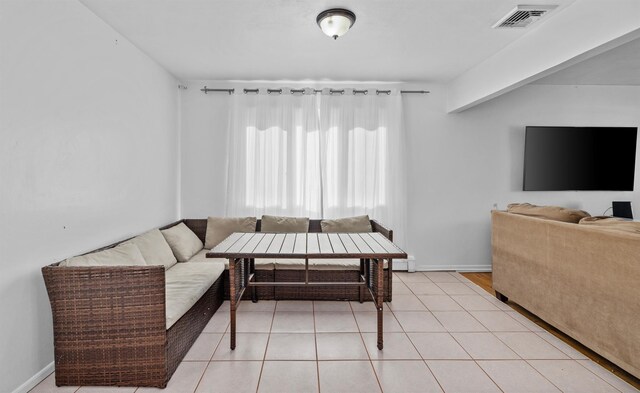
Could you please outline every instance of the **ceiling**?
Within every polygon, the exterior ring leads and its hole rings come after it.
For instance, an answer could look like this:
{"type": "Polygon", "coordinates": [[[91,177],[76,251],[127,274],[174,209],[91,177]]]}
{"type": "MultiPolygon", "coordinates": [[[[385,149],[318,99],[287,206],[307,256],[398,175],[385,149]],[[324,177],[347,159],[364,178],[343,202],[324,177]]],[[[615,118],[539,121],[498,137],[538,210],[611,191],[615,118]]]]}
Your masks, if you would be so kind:
{"type": "MultiPolygon", "coordinates": [[[[544,28],[544,19],[526,29],[491,29],[493,24],[522,1],[516,0],[345,0],[341,3],[315,0],[79,0],[92,11],[178,78],[185,80],[209,79],[218,80],[415,81],[446,82],[511,44],[524,34],[535,34],[536,29],[544,28]],[[336,41],[324,35],[314,20],[320,11],[337,6],[347,7],[357,14],[357,20],[351,31],[336,41]]],[[[561,6],[546,17],[551,19],[576,0],[551,0],[561,6]]]]}
{"type": "Polygon", "coordinates": [[[640,38],[622,45],[570,67],[538,80],[535,84],[570,85],[623,85],[640,86],[640,38]]]}

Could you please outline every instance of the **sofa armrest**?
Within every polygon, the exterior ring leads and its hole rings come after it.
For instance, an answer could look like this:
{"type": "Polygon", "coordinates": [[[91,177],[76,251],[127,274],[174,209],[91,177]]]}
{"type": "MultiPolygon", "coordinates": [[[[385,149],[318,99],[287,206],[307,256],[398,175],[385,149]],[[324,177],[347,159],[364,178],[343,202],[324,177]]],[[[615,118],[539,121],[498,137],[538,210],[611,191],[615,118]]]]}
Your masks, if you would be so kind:
{"type": "MultiPolygon", "coordinates": [[[[60,267],[54,265],[41,268],[52,308],[56,372],[69,378],[57,383],[74,384],[74,377],[92,380],[86,376],[97,372],[103,375],[121,373],[123,369],[142,375],[151,380],[157,376],[166,374],[165,347],[166,336],[165,309],[165,270],[163,266],[60,267]]],[[[102,376],[94,375],[98,381],[102,376]]]]}
{"type": "Polygon", "coordinates": [[[391,241],[393,241],[393,232],[392,230],[387,228],[380,223],[375,220],[371,220],[370,219],[373,232],[377,232],[380,233],[391,241]]]}

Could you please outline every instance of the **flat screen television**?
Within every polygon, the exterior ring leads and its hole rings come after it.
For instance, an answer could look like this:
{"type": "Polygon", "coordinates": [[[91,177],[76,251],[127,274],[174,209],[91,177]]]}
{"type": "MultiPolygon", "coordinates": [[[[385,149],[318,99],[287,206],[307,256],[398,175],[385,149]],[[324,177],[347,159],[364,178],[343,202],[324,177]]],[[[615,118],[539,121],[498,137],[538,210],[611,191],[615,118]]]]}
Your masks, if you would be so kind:
{"type": "Polygon", "coordinates": [[[523,191],[597,190],[624,191],[633,191],[636,154],[637,127],[552,127],[526,126],[524,174],[523,191]]]}

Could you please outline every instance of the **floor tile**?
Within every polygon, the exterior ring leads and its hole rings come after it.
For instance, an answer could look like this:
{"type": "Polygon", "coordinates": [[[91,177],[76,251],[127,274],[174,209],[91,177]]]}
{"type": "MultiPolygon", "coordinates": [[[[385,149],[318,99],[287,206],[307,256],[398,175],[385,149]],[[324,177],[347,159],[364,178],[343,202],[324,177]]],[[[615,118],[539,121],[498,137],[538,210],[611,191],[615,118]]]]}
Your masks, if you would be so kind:
{"type": "Polygon", "coordinates": [[[453,295],[473,295],[477,293],[466,284],[462,283],[457,280],[455,282],[437,283],[437,284],[446,294],[453,295]]]}
{"type": "Polygon", "coordinates": [[[397,311],[393,313],[406,333],[407,332],[446,332],[444,328],[433,315],[431,312],[425,311],[397,311]]]}
{"type": "Polygon", "coordinates": [[[201,333],[183,359],[186,361],[209,361],[211,358],[223,335],[222,333],[201,333]]]}
{"type": "Polygon", "coordinates": [[[467,353],[449,333],[407,333],[410,339],[419,352],[423,359],[449,360],[470,359],[470,357],[467,353]]]}
{"type": "Polygon", "coordinates": [[[353,312],[328,311],[326,312],[315,312],[314,315],[316,332],[359,332],[353,312]]]}
{"type": "Polygon", "coordinates": [[[366,393],[381,392],[375,374],[369,361],[328,361],[328,362],[318,362],[320,385],[320,391],[328,393],[339,392],[360,393],[366,393]]]}
{"type": "Polygon", "coordinates": [[[236,332],[257,333],[267,333],[270,331],[274,313],[270,312],[236,312],[236,332]]]}
{"type": "Polygon", "coordinates": [[[259,393],[266,393],[270,392],[277,393],[283,393],[318,392],[318,386],[317,366],[315,361],[265,361],[263,368],[262,375],[260,379],[258,390],[259,393]]]}
{"type": "Polygon", "coordinates": [[[394,311],[427,311],[426,307],[422,303],[415,295],[394,295],[392,302],[388,303],[389,308],[394,311]]]}
{"type": "Polygon", "coordinates": [[[429,278],[429,279],[435,283],[456,283],[460,281],[454,276],[455,275],[448,273],[450,272],[424,272],[423,274],[429,278]]]}
{"type": "Polygon", "coordinates": [[[406,283],[417,282],[431,282],[431,281],[427,276],[420,272],[416,272],[412,273],[406,273],[400,274],[398,275],[401,280],[406,284],[406,283]]]}
{"type": "Polygon", "coordinates": [[[500,391],[483,370],[473,361],[456,361],[434,360],[428,360],[426,363],[444,390],[446,392],[467,393],[499,393],[500,391]]]}
{"type": "Polygon", "coordinates": [[[414,360],[421,359],[420,355],[417,351],[414,346],[405,333],[385,333],[383,339],[384,345],[382,351],[377,348],[377,333],[363,333],[362,336],[371,360],[414,360]]]}
{"type": "MultiPolygon", "coordinates": [[[[319,311],[352,311],[352,310],[348,301],[314,301],[313,303],[314,311],[318,312],[319,311]]],[[[395,285],[394,288],[395,291],[395,285]]]]}
{"type": "Polygon", "coordinates": [[[250,312],[254,311],[273,312],[276,306],[277,301],[272,301],[262,300],[255,303],[249,300],[243,300],[237,309],[237,312],[250,312]]]}
{"type": "Polygon", "coordinates": [[[421,302],[426,306],[429,311],[463,311],[463,308],[448,295],[419,295],[418,297],[421,302]]]}
{"type": "Polygon", "coordinates": [[[81,393],[134,393],[136,389],[135,387],[112,387],[90,386],[84,386],[79,388],[76,392],[81,393]]]}
{"type": "Polygon", "coordinates": [[[562,391],[566,393],[586,393],[617,392],[617,390],[600,378],[585,368],[575,360],[529,360],[528,362],[539,372],[552,383],[562,391]]]}
{"type": "Polygon", "coordinates": [[[506,393],[520,393],[524,392],[531,393],[540,393],[561,392],[525,361],[521,360],[495,360],[493,361],[479,361],[478,364],[501,389],[506,393]]]}
{"type": "Polygon", "coordinates": [[[581,360],[585,360],[589,359],[587,356],[572,347],[560,339],[548,332],[544,331],[545,332],[536,332],[536,334],[570,357],[572,359],[581,360]]]}
{"type": "Polygon", "coordinates": [[[212,317],[202,332],[209,333],[224,333],[229,325],[230,319],[230,315],[229,311],[222,311],[218,310],[212,317]]]}
{"type": "Polygon", "coordinates": [[[470,311],[470,314],[483,324],[488,329],[491,331],[530,331],[527,328],[509,316],[506,312],[500,311],[470,311]]]}
{"type": "Polygon", "coordinates": [[[230,302],[229,300],[225,300],[221,305],[217,311],[215,312],[224,311],[229,312],[230,310],[230,302]]]}
{"type": "Polygon", "coordinates": [[[451,311],[444,311],[442,312],[433,312],[434,315],[445,328],[448,332],[480,332],[488,330],[467,312],[451,311]]]}
{"type": "Polygon", "coordinates": [[[524,359],[568,359],[568,356],[533,332],[496,332],[495,335],[519,355],[524,359]]]}
{"type": "Polygon", "coordinates": [[[315,334],[287,333],[271,333],[267,347],[266,360],[316,360],[316,353],[315,334]]]}
{"type": "MultiPolygon", "coordinates": [[[[377,332],[377,312],[354,312],[354,313],[360,332],[377,332]]],[[[383,332],[403,332],[402,328],[391,311],[385,311],[383,314],[383,332]]]]}
{"type": "Polygon", "coordinates": [[[368,355],[362,340],[360,333],[317,333],[316,338],[318,360],[349,360],[368,359],[368,355]]]}
{"type": "Polygon", "coordinates": [[[300,300],[300,301],[297,300],[283,301],[282,300],[277,302],[276,311],[309,311],[309,312],[313,311],[313,301],[304,301],[300,300]]]}
{"type": "Polygon", "coordinates": [[[55,384],[55,373],[52,373],[41,382],[28,393],[71,393],[75,392],[78,388],[77,386],[57,387],[55,384]]]}
{"type": "Polygon", "coordinates": [[[394,281],[393,284],[393,289],[392,287],[393,294],[411,294],[412,292],[406,284],[400,281],[398,282],[394,281]]]}
{"type": "Polygon", "coordinates": [[[523,315],[515,311],[507,311],[507,314],[514,319],[526,327],[531,331],[537,332],[541,332],[545,330],[544,329],[523,315]]]}
{"type": "Polygon", "coordinates": [[[231,350],[229,346],[230,340],[229,334],[227,332],[223,337],[214,354],[212,360],[263,360],[269,335],[265,333],[236,333],[236,350],[231,350]]]}
{"type": "Polygon", "coordinates": [[[506,345],[502,342],[493,334],[488,332],[486,333],[452,333],[452,335],[461,346],[470,354],[473,359],[519,359],[519,356],[515,353],[506,345]]]}
{"type": "Polygon", "coordinates": [[[479,295],[451,295],[452,299],[462,306],[465,310],[472,311],[499,311],[501,310],[483,297],[479,295]]]}
{"type": "MultiPolygon", "coordinates": [[[[483,290],[479,292],[481,296],[482,296],[488,301],[494,305],[498,308],[503,311],[515,312],[515,310],[507,303],[505,303],[499,300],[494,296],[490,294],[483,290]]],[[[476,286],[472,284],[475,288],[480,288],[476,286]]]]}
{"type": "Polygon", "coordinates": [[[434,283],[428,282],[410,282],[405,284],[411,291],[414,295],[441,295],[445,294],[443,290],[438,286],[434,283]]]}
{"type": "Polygon", "coordinates": [[[276,311],[271,331],[275,333],[314,333],[314,318],[312,312],[280,311],[276,311]]]}
{"type": "Polygon", "coordinates": [[[639,391],[609,371],[591,360],[577,360],[581,365],[589,370],[593,373],[598,376],[618,390],[623,393],[636,393],[639,391]]]}
{"type": "MultiPolygon", "coordinates": [[[[367,302],[360,303],[356,301],[351,301],[350,304],[351,307],[354,312],[374,312],[376,311],[376,307],[374,302],[370,301],[365,301],[367,302]]],[[[396,296],[397,295],[394,295],[394,300],[396,296]]],[[[385,308],[388,309],[388,307],[385,308]]]]}
{"type": "Polygon", "coordinates": [[[136,393],[187,393],[194,392],[209,363],[207,362],[183,362],[178,367],[168,383],[166,389],[150,388],[141,387],[136,390],[136,393]]]}
{"type": "Polygon", "coordinates": [[[437,382],[426,365],[423,361],[373,361],[374,370],[383,389],[384,393],[419,393],[442,392],[437,382]]]}
{"type": "Polygon", "coordinates": [[[262,366],[262,362],[253,361],[251,362],[223,362],[210,362],[197,388],[196,393],[255,393],[257,388],[262,366]]]}

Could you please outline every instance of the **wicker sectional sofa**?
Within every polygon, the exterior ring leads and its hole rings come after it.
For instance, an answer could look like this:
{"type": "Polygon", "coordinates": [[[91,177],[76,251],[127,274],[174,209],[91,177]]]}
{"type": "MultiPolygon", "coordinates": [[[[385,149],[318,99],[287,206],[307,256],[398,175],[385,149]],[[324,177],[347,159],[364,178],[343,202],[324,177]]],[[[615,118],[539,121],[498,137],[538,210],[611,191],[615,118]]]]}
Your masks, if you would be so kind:
{"type": "MultiPolygon", "coordinates": [[[[365,301],[371,301],[370,296],[361,294],[359,288],[335,287],[316,287],[283,286],[279,287],[257,287],[257,300],[344,300],[357,301],[361,299],[365,301]]],[[[255,281],[266,282],[280,281],[285,282],[304,281],[304,266],[301,261],[281,260],[263,261],[256,261],[255,281]]],[[[320,263],[310,264],[309,281],[341,282],[350,281],[359,281],[361,265],[359,260],[342,260],[332,266],[320,263]]],[[[185,223],[204,243],[207,229],[207,219],[185,219],[185,223]]],[[[392,269],[391,264],[385,264],[385,290],[384,294],[386,303],[392,301],[392,269]]],[[[379,233],[393,241],[393,231],[374,220],[370,220],[371,230],[379,233]]],[[[321,220],[309,220],[308,232],[315,233],[322,233],[321,220]]],[[[229,289],[228,266],[224,273],[225,299],[229,300],[229,289]]],[[[193,260],[206,261],[204,250],[193,260]]],[[[257,232],[262,231],[262,220],[257,220],[256,227],[257,232]]],[[[246,291],[242,299],[247,300],[251,298],[250,291],[246,291]]]]}
{"type": "MultiPolygon", "coordinates": [[[[225,299],[229,298],[229,279],[224,260],[213,260],[203,257],[207,250],[203,249],[183,261],[172,244],[172,250],[178,260],[168,263],[156,260],[157,250],[149,250],[149,243],[144,243],[145,236],[155,235],[186,226],[202,243],[206,243],[207,219],[184,219],[124,241],[44,267],[42,272],[52,308],[56,379],[56,386],[147,386],[163,388],[210,319],[225,299]],[[112,252],[117,257],[120,250],[131,249],[130,243],[140,238],[144,239],[136,244],[144,251],[140,262],[114,263],[107,266],[92,266],[81,263],[71,264],[70,260],[112,252]]],[[[257,296],[259,300],[290,299],[321,300],[372,300],[361,294],[358,288],[330,287],[279,287],[275,290],[270,287],[258,287],[257,296]]],[[[299,281],[304,271],[287,261],[256,261],[256,281],[299,281]]],[[[310,271],[310,279],[320,281],[357,281],[364,261],[340,261],[334,267],[320,266],[310,271]]],[[[385,301],[391,301],[392,287],[391,263],[385,271],[385,301]]],[[[372,219],[370,228],[392,240],[393,233],[372,219]]],[[[321,220],[309,220],[309,232],[321,232],[321,220]]],[[[261,220],[257,220],[255,231],[261,231],[261,220]]]]}

